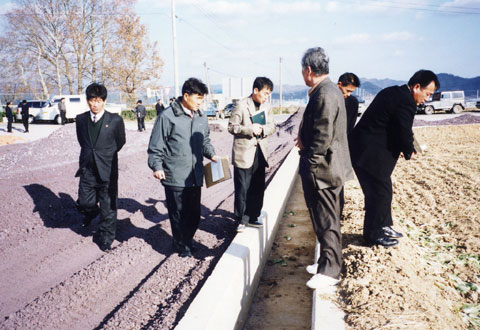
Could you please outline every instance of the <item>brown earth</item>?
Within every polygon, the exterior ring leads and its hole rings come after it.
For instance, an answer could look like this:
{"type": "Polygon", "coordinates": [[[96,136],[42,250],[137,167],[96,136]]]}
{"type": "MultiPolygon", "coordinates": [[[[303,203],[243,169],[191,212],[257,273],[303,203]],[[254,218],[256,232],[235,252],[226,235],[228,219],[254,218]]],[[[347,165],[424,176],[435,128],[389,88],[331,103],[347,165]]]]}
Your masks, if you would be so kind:
{"type": "MultiPolygon", "coordinates": [[[[398,247],[390,249],[365,247],[361,237],[363,213],[363,195],[357,181],[349,182],[346,187],[347,203],[342,224],[345,265],[336,302],[346,313],[347,329],[480,329],[478,288],[480,281],[480,203],[480,152],[479,147],[480,125],[452,126],[424,127],[415,129],[417,138],[428,147],[427,152],[410,161],[400,160],[393,176],[394,192],[393,211],[396,227],[408,235],[398,247]],[[468,314],[467,306],[473,306],[468,314]]],[[[266,264],[245,325],[244,329],[309,329],[311,325],[312,292],[304,284],[311,277],[305,270],[305,266],[313,262],[314,235],[304,201],[301,186],[298,181],[292,193],[270,255],[266,264]]],[[[416,120],[415,126],[430,126],[479,122],[479,118],[468,114],[454,119],[430,122],[416,120]]]]}

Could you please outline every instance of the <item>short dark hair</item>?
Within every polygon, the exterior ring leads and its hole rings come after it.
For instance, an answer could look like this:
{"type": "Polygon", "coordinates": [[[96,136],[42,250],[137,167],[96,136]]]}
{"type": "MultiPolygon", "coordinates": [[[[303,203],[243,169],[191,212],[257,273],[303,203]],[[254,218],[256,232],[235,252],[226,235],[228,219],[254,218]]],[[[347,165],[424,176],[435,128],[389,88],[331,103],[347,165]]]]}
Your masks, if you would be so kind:
{"type": "Polygon", "coordinates": [[[139,100],[136,102],[142,104],[142,100],[139,100]]]}
{"type": "Polygon", "coordinates": [[[314,47],[316,48],[311,48],[307,50],[303,56],[302,61],[302,68],[305,69],[309,66],[314,74],[314,75],[318,76],[329,73],[329,58],[324,49],[320,47],[314,47]]]}
{"type": "Polygon", "coordinates": [[[6,106],[7,104],[7,106],[11,104],[11,101],[7,101],[6,106]]]}
{"type": "Polygon", "coordinates": [[[340,83],[345,87],[349,85],[354,85],[352,86],[359,87],[360,85],[360,81],[359,79],[354,73],[346,72],[339,77],[338,82],[339,83],[340,83]]]}
{"type": "Polygon", "coordinates": [[[104,101],[107,99],[107,91],[106,87],[102,84],[98,83],[91,83],[86,89],[86,99],[88,100],[99,97],[100,98],[104,101]]]}
{"type": "Polygon", "coordinates": [[[440,84],[437,75],[433,72],[429,70],[423,70],[423,69],[418,71],[412,76],[408,82],[408,86],[412,87],[416,85],[416,84],[420,84],[421,88],[425,88],[426,87],[433,81],[435,85],[435,89],[439,89],[440,88],[440,84]]]}
{"type": "Polygon", "coordinates": [[[182,87],[182,95],[187,94],[191,95],[194,94],[203,95],[208,94],[208,89],[206,85],[200,80],[196,78],[188,78],[184,83],[182,87]]]}
{"type": "Polygon", "coordinates": [[[265,77],[257,77],[254,81],[252,90],[254,90],[256,88],[260,91],[264,88],[266,88],[270,90],[271,91],[273,91],[273,83],[269,78],[265,77]]]}
{"type": "Polygon", "coordinates": [[[25,99],[21,102],[23,103],[27,103],[27,101],[25,99]]]}

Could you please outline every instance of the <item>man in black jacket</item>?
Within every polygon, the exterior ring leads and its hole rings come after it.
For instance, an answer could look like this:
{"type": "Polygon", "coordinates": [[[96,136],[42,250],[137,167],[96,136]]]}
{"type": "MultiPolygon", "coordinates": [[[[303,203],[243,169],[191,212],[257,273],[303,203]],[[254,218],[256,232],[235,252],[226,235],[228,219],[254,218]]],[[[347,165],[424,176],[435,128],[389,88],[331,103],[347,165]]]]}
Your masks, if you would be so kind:
{"type": "Polygon", "coordinates": [[[11,103],[9,100],[6,104],[5,110],[7,119],[8,121],[7,126],[7,130],[10,134],[12,131],[13,114],[12,111],[10,107],[11,103]]]}
{"type": "Polygon", "coordinates": [[[137,119],[138,127],[138,131],[144,131],[145,129],[145,124],[144,122],[146,114],[146,110],[145,106],[142,105],[142,100],[138,100],[137,103],[137,105],[135,109],[137,119]]]}
{"type": "Polygon", "coordinates": [[[411,77],[407,85],[388,87],[379,92],[363,115],[361,119],[349,136],[352,164],[365,196],[365,212],[363,236],[368,245],[381,245],[386,247],[398,245],[398,238],[404,236],[392,228],[393,222],[391,214],[392,189],[391,174],[400,155],[409,160],[416,152],[414,148],[412,127],[417,105],[422,103],[440,87],[437,76],[431,71],[425,70],[420,70],[411,77]]]}
{"type": "Polygon", "coordinates": [[[107,94],[107,90],[102,84],[94,83],[86,88],[86,97],[90,111],[81,114],[76,117],[76,126],[77,138],[81,148],[79,160],[79,169],[75,176],[80,178],[77,204],[79,209],[86,217],[83,224],[84,227],[88,226],[95,217],[100,213],[100,220],[97,235],[94,239],[102,251],[110,250],[116,231],[117,209],[118,177],[118,153],[125,143],[125,131],[123,119],[119,115],[108,112],[104,110],[107,94]]]}
{"type": "Polygon", "coordinates": [[[203,156],[217,162],[214,148],[210,141],[207,115],[199,109],[208,90],[207,86],[195,78],[189,78],[182,87],[182,97],[173,101],[171,105],[164,110],[156,120],[152,131],[148,148],[148,165],[153,171],[153,176],[161,182],[165,189],[166,201],[173,237],[173,248],[182,257],[190,257],[193,250],[193,238],[200,222],[200,214],[201,188],[203,184],[203,156]]]}
{"type": "Polygon", "coordinates": [[[157,101],[156,105],[155,106],[157,116],[157,118],[160,114],[165,108],[162,102],[162,99],[159,98],[157,101]]]}
{"type": "Polygon", "coordinates": [[[325,293],[334,292],[341,270],[343,261],[342,254],[340,223],[340,204],[339,195],[345,182],[353,178],[353,173],[348,149],[345,105],[343,96],[338,87],[328,78],[329,68],[329,57],[321,47],[308,49],[302,59],[302,74],[306,85],[310,87],[309,96],[309,101],[305,109],[298,137],[297,144],[300,150],[300,156],[299,173],[301,177],[305,200],[309,211],[315,233],[320,244],[320,254],[317,264],[307,267],[307,271],[316,274],[306,283],[310,288],[320,290],[325,293]]]}
{"type": "Polygon", "coordinates": [[[23,100],[21,105],[21,109],[22,121],[25,129],[25,133],[28,133],[29,131],[29,121],[28,123],[29,117],[29,106],[26,100],[23,100]]]}

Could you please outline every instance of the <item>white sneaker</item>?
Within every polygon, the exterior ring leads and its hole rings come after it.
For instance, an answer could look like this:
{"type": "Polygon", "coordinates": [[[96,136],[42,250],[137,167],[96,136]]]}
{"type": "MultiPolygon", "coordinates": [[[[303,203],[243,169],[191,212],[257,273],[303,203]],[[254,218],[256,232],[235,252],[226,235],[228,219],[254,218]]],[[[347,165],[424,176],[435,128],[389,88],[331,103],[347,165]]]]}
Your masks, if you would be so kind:
{"type": "Polygon", "coordinates": [[[306,267],[306,271],[310,274],[314,275],[317,274],[318,264],[316,263],[313,264],[306,267]]]}
{"type": "Polygon", "coordinates": [[[325,290],[329,291],[330,287],[334,287],[338,284],[339,280],[333,278],[322,274],[317,274],[313,276],[312,277],[306,284],[309,288],[314,289],[325,290]]]}
{"type": "Polygon", "coordinates": [[[243,232],[246,228],[247,227],[243,224],[239,224],[237,228],[237,232],[243,232]]]}

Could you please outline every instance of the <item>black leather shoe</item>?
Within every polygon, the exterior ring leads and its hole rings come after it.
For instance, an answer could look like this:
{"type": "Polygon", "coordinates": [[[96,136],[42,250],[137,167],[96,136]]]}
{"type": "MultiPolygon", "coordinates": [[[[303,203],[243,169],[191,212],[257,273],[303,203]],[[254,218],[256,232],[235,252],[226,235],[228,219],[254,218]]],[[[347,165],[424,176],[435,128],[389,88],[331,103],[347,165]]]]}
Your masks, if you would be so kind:
{"type": "Polygon", "coordinates": [[[398,245],[398,240],[385,236],[372,240],[367,243],[372,246],[373,245],[380,245],[386,247],[392,247],[398,245]]]}
{"type": "Polygon", "coordinates": [[[387,226],[382,228],[383,231],[385,236],[392,238],[402,238],[403,236],[403,234],[394,230],[391,226],[387,226]]]}
{"type": "Polygon", "coordinates": [[[263,225],[263,223],[262,222],[257,220],[258,221],[250,222],[249,221],[248,226],[255,227],[262,227],[263,225]]]}
{"type": "Polygon", "coordinates": [[[99,247],[103,252],[111,250],[111,243],[109,243],[105,241],[101,241],[99,244],[99,247]]]}

